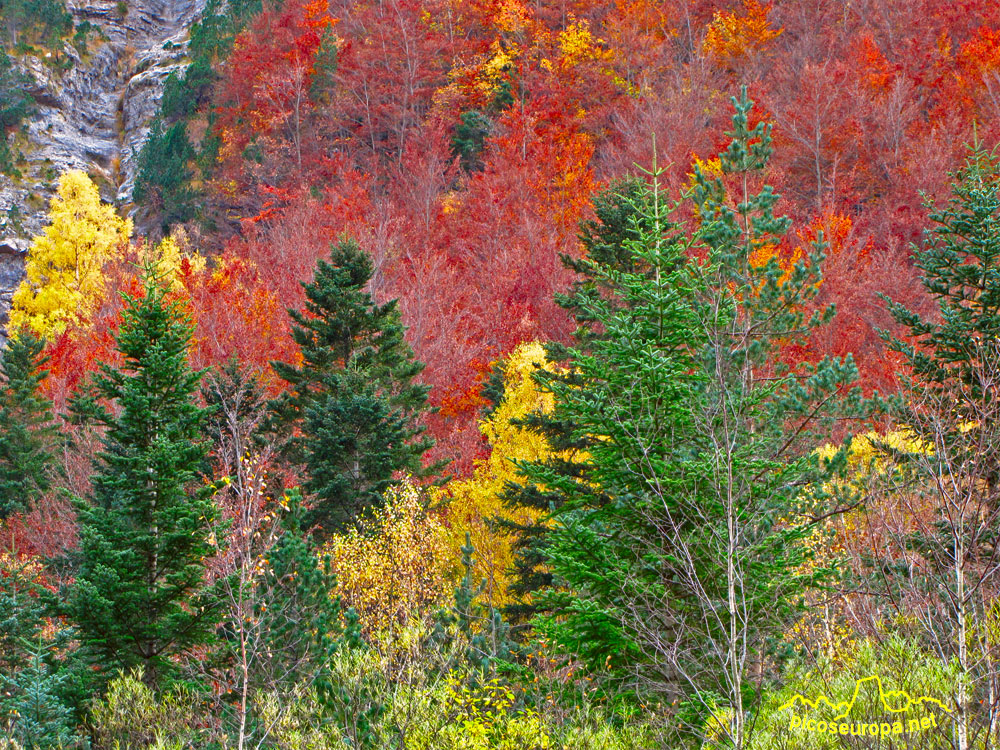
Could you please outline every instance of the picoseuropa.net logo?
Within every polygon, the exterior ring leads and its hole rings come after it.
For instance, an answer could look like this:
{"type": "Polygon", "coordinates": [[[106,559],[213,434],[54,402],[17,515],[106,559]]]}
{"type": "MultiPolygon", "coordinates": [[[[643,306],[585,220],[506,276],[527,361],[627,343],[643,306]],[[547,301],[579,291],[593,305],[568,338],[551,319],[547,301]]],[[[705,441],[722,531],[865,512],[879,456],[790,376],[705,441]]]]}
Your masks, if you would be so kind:
{"type": "Polygon", "coordinates": [[[869,736],[873,737],[899,735],[929,730],[939,726],[939,722],[948,717],[939,715],[936,709],[950,716],[951,712],[940,700],[927,696],[912,696],[904,690],[884,690],[880,676],[874,675],[856,681],[854,690],[849,700],[836,703],[823,695],[811,700],[798,693],[779,707],[779,711],[801,707],[804,711],[791,716],[788,727],[790,731],[858,737],[869,736]],[[878,701],[884,713],[880,721],[874,722],[849,717],[857,702],[863,686],[870,682],[878,689],[878,701]]]}

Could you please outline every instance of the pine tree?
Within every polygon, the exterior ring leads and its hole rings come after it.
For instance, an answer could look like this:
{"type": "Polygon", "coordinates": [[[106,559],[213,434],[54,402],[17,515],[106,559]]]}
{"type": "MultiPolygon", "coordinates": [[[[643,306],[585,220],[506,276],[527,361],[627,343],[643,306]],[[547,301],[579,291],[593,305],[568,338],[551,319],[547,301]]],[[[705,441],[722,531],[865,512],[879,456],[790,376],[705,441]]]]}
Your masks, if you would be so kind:
{"type": "MultiPolygon", "coordinates": [[[[703,733],[709,725],[737,749],[748,746],[752,712],[768,678],[768,665],[783,655],[773,648],[801,608],[805,590],[830,572],[808,561],[807,537],[816,517],[839,511],[823,490],[832,472],[843,466],[844,450],[822,463],[815,452],[839,420],[861,417],[868,408],[862,401],[852,357],[796,362],[784,356],[788,346],[805,348],[813,331],[831,320],[835,309],[813,304],[822,282],[821,266],[825,246],[822,240],[783,256],[781,249],[792,222],[774,212],[780,197],[764,179],[771,152],[771,124],[762,120],[751,126],[753,106],[744,89],[734,103],[730,144],[719,156],[721,177],[709,176],[696,164],[693,194],[697,230],[704,240],[705,259],[695,265],[703,282],[694,304],[705,339],[698,365],[706,380],[689,407],[695,439],[685,467],[698,479],[698,503],[679,520],[656,514],[645,539],[655,548],[657,535],[676,532],[677,558],[688,562],[670,564],[675,583],[669,597],[679,601],[672,638],[679,648],[660,643],[660,653],[690,688],[692,714],[706,721],[691,728],[703,733]]],[[[650,596],[640,608],[639,617],[657,607],[650,596]]]]}
{"type": "Polygon", "coordinates": [[[77,397],[71,406],[79,417],[105,428],[90,501],[78,501],[80,543],[76,556],[76,576],[68,597],[69,613],[79,627],[82,645],[100,676],[107,679],[118,670],[140,666],[152,686],[169,682],[177,668],[175,657],[212,638],[217,604],[204,584],[206,559],[214,552],[209,539],[215,510],[210,487],[200,479],[208,448],[201,436],[207,410],[197,406],[196,397],[202,373],[191,369],[186,360],[193,329],[153,265],[144,268],[144,297],[126,297],[127,306],[116,341],[123,363],[118,369],[104,364],[88,392],[77,397]]]}
{"type": "Polygon", "coordinates": [[[34,108],[35,102],[29,91],[31,79],[18,68],[4,50],[0,50],[0,172],[14,176],[20,175],[14,163],[18,155],[8,142],[8,133],[19,127],[22,121],[34,108]]]}
{"type": "Polygon", "coordinates": [[[466,531],[466,540],[461,549],[463,576],[454,593],[454,611],[442,616],[442,624],[456,624],[464,642],[464,659],[470,666],[485,673],[495,672],[498,665],[511,662],[518,648],[510,638],[510,627],[498,610],[480,603],[481,596],[488,583],[484,580],[477,585],[473,583],[474,551],[470,534],[466,531]]]}
{"type": "Polygon", "coordinates": [[[329,263],[320,260],[313,281],[304,285],[307,298],[305,312],[289,311],[294,323],[293,336],[302,351],[302,366],[273,362],[276,373],[290,385],[288,393],[273,404],[279,422],[302,433],[289,441],[287,455],[293,463],[305,466],[309,477],[304,487],[317,497],[306,519],[307,526],[318,525],[325,534],[349,524],[364,508],[381,505],[381,496],[398,470],[422,477],[439,467],[422,468],[421,457],[433,444],[417,421],[425,409],[429,387],[413,382],[423,368],[404,339],[404,332],[395,300],[378,306],[364,289],[372,274],[371,261],[355,242],[346,240],[333,246],[329,263]]]}
{"type": "Polygon", "coordinates": [[[53,457],[52,453],[56,440],[56,429],[53,419],[51,401],[40,393],[40,386],[47,375],[46,365],[49,359],[43,355],[44,343],[27,330],[9,340],[0,360],[0,519],[29,508],[32,502],[49,489],[51,483],[49,475],[53,457]]]}

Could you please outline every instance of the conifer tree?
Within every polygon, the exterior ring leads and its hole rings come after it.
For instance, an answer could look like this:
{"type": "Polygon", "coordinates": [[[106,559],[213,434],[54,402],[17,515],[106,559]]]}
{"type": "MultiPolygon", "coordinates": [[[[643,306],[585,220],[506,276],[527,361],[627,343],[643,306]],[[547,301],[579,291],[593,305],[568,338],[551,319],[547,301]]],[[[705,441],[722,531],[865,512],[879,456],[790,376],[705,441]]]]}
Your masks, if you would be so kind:
{"type": "Polygon", "coordinates": [[[8,133],[17,128],[33,108],[35,101],[28,91],[31,79],[18,68],[4,50],[0,50],[0,173],[8,174],[16,177],[21,175],[14,165],[18,154],[8,143],[8,133]]]}
{"type": "MultiPolygon", "coordinates": [[[[634,580],[628,544],[613,546],[608,540],[619,532],[623,543],[642,526],[641,507],[653,504],[649,490],[650,471],[672,489],[686,478],[682,463],[690,433],[689,407],[701,378],[694,356],[704,341],[692,309],[697,279],[686,257],[695,240],[685,237],[654,171],[651,186],[636,181],[606,204],[610,222],[592,235],[595,257],[580,262],[587,275],[562,302],[578,313],[577,345],[565,350],[566,375],[539,372],[540,385],[555,395],[555,408],[548,418],[550,441],[577,449],[574,460],[519,465],[528,481],[526,497],[550,502],[538,559],[553,585],[536,594],[544,612],[535,620],[546,636],[597,673],[614,675],[613,692],[624,690],[621,680],[639,657],[620,585],[634,580]]],[[[648,571],[636,585],[649,584],[648,571]]]]}
{"type": "Polygon", "coordinates": [[[792,222],[774,212],[780,197],[765,180],[771,152],[771,124],[762,120],[752,125],[753,104],[744,90],[732,100],[734,108],[729,146],[719,154],[721,176],[709,176],[696,164],[693,194],[697,230],[705,246],[704,260],[694,264],[702,280],[693,303],[705,341],[697,360],[705,381],[690,404],[691,440],[684,468],[697,480],[697,502],[679,516],[650,510],[637,552],[657,549],[672,578],[665,594],[648,590],[634,599],[633,616],[646,617],[672,599],[676,619],[656,635],[641,636],[642,648],[670,665],[664,683],[686,684],[694,720],[690,728],[703,736],[711,730],[739,749],[750,744],[753,712],[769,677],[767,666],[784,655],[773,646],[800,611],[804,590],[830,572],[810,563],[806,540],[815,518],[839,511],[823,489],[833,472],[843,467],[844,450],[821,462],[814,449],[828,441],[835,422],[861,416],[867,407],[854,385],[858,374],[851,357],[790,363],[783,353],[790,346],[806,347],[814,329],[831,321],[835,308],[814,305],[822,280],[823,241],[781,251],[792,222]],[[669,534],[677,550],[656,539],[669,534]]]}
{"type": "Polygon", "coordinates": [[[476,585],[473,578],[474,562],[474,550],[470,533],[465,533],[465,544],[461,547],[463,576],[454,592],[454,605],[451,611],[441,613],[436,634],[440,639],[442,626],[455,625],[462,642],[462,657],[470,666],[485,673],[494,673],[499,665],[512,662],[518,650],[517,645],[510,639],[510,627],[498,610],[479,601],[487,586],[486,579],[476,585]]]}
{"type": "Polygon", "coordinates": [[[49,474],[56,437],[56,430],[53,420],[51,401],[40,393],[40,386],[47,375],[46,365],[48,358],[43,355],[44,342],[27,329],[9,340],[0,360],[0,519],[29,508],[33,500],[50,488],[49,474]]]}
{"type": "Polygon", "coordinates": [[[598,269],[609,296],[595,295],[580,302],[597,335],[569,353],[574,382],[548,381],[557,401],[554,416],[571,426],[570,434],[587,441],[582,473],[575,475],[542,464],[521,467],[532,482],[562,496],[549,521],[555,525],[544,551],[557,588],[545,595],[553,614],[537,620],[544,633],[600,674],[611,668],[615,693],[629,687],[668,699],[685,696],[689,705],[683,728],[705,741],[709,733],[735,749],[747,747],[749,719],[773,653],[770,645],[789,624],[807,583],[823,572],[802,566],[807,554],[803,541],[814,504],[829,510],[821,482],[843,459],[821,465],[812,449],[833,417],[856,410],[858,394],[848,388],[857,374],[851,362],[829,359],[792,368],[784,364],[780,346],[803,340],[831,311],[807,312],[818,287],[821,246],[791,264],[776,252],[790,223],[772,212],[778,198],[766,184],[754,193],[770,153],[768,124],[748,125],[752,101],[736,98],[730,146],[720,157],[724,179],[710,179],[697,169],[693,198],[697,211],[692,223],[679,221],[665,200],[655,168],[648,198],[635,207],[644,220],[621,248],[636,259],[624,269],[598,269]]]}
{"type": "Polygon", "coordinates": [[[7,714],[12,720],[13,737],[25,747],[35,750],[61,750],[72,745],[77,738],[73,734],[72,729],[74,722],[72,710],[62,701],[59,692],[68,680],[68,675],[60,671],[53,671],[49,663],[49,650],[40,637],[35,642],[28,641],[23,644],[28,657],[26,663],[19,671],[9,674],[0,675],[0,684],[3,688],[0,698],[0,716],[7,714]]]}
{"type": "Polygon", "coordinates": [[[77,501],[80,538],[75,579],[68,596],[69,613],[79,627],[82,647],[101,677],[107,679],[118,670],[140,666],[152,685],[169,683],[177,668],[174,657],[212,639],[217,604],[205,584],[205,560],[214,552],[209,539],[215,510],[210,487],[199,478],[209,449],[201,434],[207,411],[195,403],[202,374],[191,369],[186,361],[193,328],[153,265],[144,268],[144,297],[128,297],[116,343],[123,362],[120,367],[102,366],[88,392],[77,397],[71,406],[78,416],[104,429],[90,501],[77,501]]]}
{"type": "Polygon", "coordinates": [[[957,748],[977,746],[976,729],[989,737],[995,730],[995,703],[982,686],[996,685],[997,671],[990,613],[1000,593],[1000,547],[996,533],[1000,522],[1000,177],[1000,160],[977,142],[972,145],[963,166],[953,176],[952,195],[945,205],[930,206],[930,225],[914,254],[924,287],[939,309],[933,318],[908,309],[904,304],[887,299],[890,314],[906,333],[905,339],[883,331],[887,345],[901,356],[904,366],[900,392],[888,402],[888,414],[912,440],[901,446],[878,446],[899,470],[888,475],[885,489],[895,504],[908,509],[905,526],[880,519],[879,533],[887,540],[873,577],[894,609],[910,612],[937,654],[958,664],[954,719],[957,748]],[[908,561],[902,568],[892,562],[897,556],[908,561]]]}
{"type": "Polygon", "coordinates": [[[137,204],[150,207],[158,216],[165,235],[170,225],[190,219],[194,213],[193,202],[196,196],[190,185],[194,174],[187,163],[194,157],[194,151],[188,139],[185,122],[180,121],[166,128],[158,117],[153,123],[137,163],[138,170],[133,191],[133,199],[137,204]]]}
{"type": "MultiPolygon", "coordinates": [[[[617,273],[651,270],[630,244],[639,241],[650,228],[649,190],[642,180],[634,176],[613,181],[593,199],[595,218],[582,222],[579,237],[583,251],[581,257],[563,256],[562,263],[580,276],[568,292],[556,295],[556,302],[571,315],[577,324],[573,340],[575,350],[585,352],[605,333],[594,316],[592,305],[615,295],[621,281],[617,273]]],[[[564,495],[556,490],[525,480],[507,485],[503,498],[508,509],[527,508],[537,512],[543,520],[532,524],[514,522],[509,515],[501,515],[495,522],[514,534],[516,554],[515,567],[517,579],[510,589],[521,600],[505,608],[505,614],[515,621],[524,621],[538,611],[537,602],[530,602],[531,593],[551,586],[552,578],[544,553],[550,525],[543,519],[562,505],[564,495]]],[[[585,455],[594,438],[578,429],[565,413],[555,414],[536,412],[524,418],[520,423],[544,437],[553,453],[546,462],[548,471],[579,481],[582,487],[590,486],[585,455]]],[[[569,367],[558,371],[540,370],[535,374],[542,388],[550,389],[557,382],[569,386],[580,383],[579,375],[569,367]]],[[[570,356],[569,348],[558,342],[548,342],[545,350],[551,360],[565,362],[570,356]]],[[[495,404],[502,400],[502,377],[495,386],[495,404]]],[[[628,299],[618,295],[616,304],[628,304],[628,299]]]]}
{"type": "Polygon", "coordinates": [[[46,600],[49,593],[42,584],[43,570],[37,559],[5,553],[0,555],[0,726],[9,727],[15,739],[25,747],[58,748],[71,746],[73,718],[71,706],[78,697],[75,692],[78,682],[70,646],[75,636],[73,627],[60,627],[58,620],[48,618],[46,600]]]}
{"type": "Polygon", "coordinates": [[[331,681],[330,664],[335,652],[345,643],[357,646],[358,632],[356,627],[343,628],[340,621],[341,609],[339,600],[331,596],[335,583],[328,560],[321,559],[306,541],[300,492],[295,488],[286,495],[288,510],[281,520],[282,532],[267,553],[267,569],[264,576],[264,585],[268,587],[270,602],[256,614],[262,619],[272,657],[267,665],[273,683],[286,682],[289,686],[307,680],[316,687],[321,699],[328,700],[334,687],[331,681]]]}
{"type": "Polygon", "coordinates": [[[307,527],[318,525],[325,535],[350,523],[364,508],[381,505],[381,496],[398,470],[422,477],[438,467],[422,468],[421,457],[433,444],[417,421],[425,409],[429,388],[414,381],[423,368],[404,339],[404,332],[395,300],[377,306],[365,288],[373,272],[370,260],[354,241],[344,240],[332,247],[330,262],[319,261],[313,282],[304,284],[307,298],[305,312],[289,311],[294,322],[293,336],[303,355],[302,366],[273,362],[276,373],[290,385],[288,393],[274,402],[274,412],[281,423],[302,433],[288,442],[287,458],[305,467],[309,476],[304,487],[317,498],[305,521],[307,527]]]}

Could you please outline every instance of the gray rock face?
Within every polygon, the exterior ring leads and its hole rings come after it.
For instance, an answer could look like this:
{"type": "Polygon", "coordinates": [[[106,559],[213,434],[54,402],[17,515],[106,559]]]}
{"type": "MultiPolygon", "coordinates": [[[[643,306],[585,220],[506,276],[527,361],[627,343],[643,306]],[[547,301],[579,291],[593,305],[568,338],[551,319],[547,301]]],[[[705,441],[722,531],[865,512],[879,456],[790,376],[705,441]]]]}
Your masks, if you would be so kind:
{"type": "Polygon", "coordinates": [[[35,113],[27,124],[27,142],[17,142],[30,163],[17,180],[0,174],[0,325],[5,324],[11,295],[22,277],[28,240],[44,226],[47,207],[61,173],[73,168],[84,170],[97,180],[104,198],[128,211],[135,177],[136,158],[149,131],[150,122],[158,110],[164,83],[170,73],[184,66],[189,26],[204,7],[205,0],[128,0],[127,4],[112,0],[69,0],[67,4],[77,24],[88,21],[99,28],[108,41],[99,40],[94,33],[88,35],[87,54],[82,57],[68,42],[63,49],[73,64],[67,71],[57,71],[40,58],[26,55],[17,61],[34,79],[35,113]]]}

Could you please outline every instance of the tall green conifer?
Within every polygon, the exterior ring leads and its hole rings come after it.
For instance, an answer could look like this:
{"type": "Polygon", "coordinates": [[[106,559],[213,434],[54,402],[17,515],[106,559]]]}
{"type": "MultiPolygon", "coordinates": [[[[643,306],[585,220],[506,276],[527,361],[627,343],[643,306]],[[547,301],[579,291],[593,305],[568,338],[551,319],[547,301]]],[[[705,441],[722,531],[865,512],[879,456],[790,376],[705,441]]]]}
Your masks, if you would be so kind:
{"type": "Polygon", "coordinates": [[[711,179],[696,169],[694,221],[680,221],[665,199],[655,169],[647,198],[636,203],[635,233],[620,246],[635,261],[600,270],[598,278],[610,294],[579,299],[593,335],[584,347],[569,350],[573,381],[546,380],[555,397],[554,419],[570,426],[570,434],[588,443],[582,472],[574,476],[551,466],[526,464],[521,468],[533,483],[561,496],[548,520],[555,525],[544,551],[556,587],[545,595],[551,614],[536,620],[545,634],[602,676],[612,667],[614,694],[629,688],[671,701],[686,698],[689,710],[675,718],[702,743],[710,734],[736,749],[747,747],[749,719],[775,656],[771,645],[790,623],[807,584],[821,572],[803,566],[811,506],[828,501],[819,490],[832,465],[821,465],[812,451],[836,416],[858,405],[841,403],[857,373],[849,359],[786,366],[782,346],[803,341],[831,312],[808,313],[819,283],[820,246],[792,265],[776,251],[790,223],[772,212],[779,197],[760,179],[770,153],[769,126],[748,124],[752,103],[745,96],[735,102],[731,146],[720,155],[723,179],[711,179]]]}
{"type": "Polygon", "coordinates": [[[52,454],[56,439],[56,430],[53,420],[51,401],[40,393],[40,386],[47,375],[46,365],[48,360],[43,354],[44,342],[36,337],[28,330],[24,330],[8,342],[0,360],[0,520],[12,513],[26,510],[37,497],[49,489],[52,454]]]}
{"type": "Polygon", "coordinates": [[[276,373],[290,385],[287,393],[272,404],[279,423],[299,433],[288,442],[287,458],[307,469],[306,489],[315,495],[315,504],[304,520],[307,527],[318,525],[324,534],[343,527],[367,507],[377,506],[397,470],[420,476],[432,471],[421,466],[421,457],[433,444],[417,421],[425,409],[429,388],[414,381],[423,368],[404,339],[404,330],[395,300],[382,305],[375,304],[366,289],[373,270],[369,257],[354,241],[344,240],[332,247],[330,262],[319,261],[313,282],[304,284],[307,298],[304,312],[291,311],[294,339],[302,351],[302,366],[273,362],[276,373]]]}
{"type": "MultiPolygon", "coordinates": [[[[636,253],[635,244],[651,231],[650,192],[644,181],[634,176],[614,181],[593,198],[595,218],[581,223],[579,238],[583,252],[580,257],[562,256],[563,265],[580,275],[567,293],[556,295],[556,302],[572,316],[577,325],[574,335],[575,351],[588,352],[606,332],[595,317],[594,305],[614,298],[619,306],[631,303],[621,295],[622,273],[651,273],[648,261],[636,253]]],[[[520,597],[517,603],[507,608],[506,614],[516,620],[524,620],[537,611],[537,603],[531,601],[531,593],[552,585],[552,575],[544,557],[550,527],[544,520],[533,524],[515,522],[505,516],[495,521],[515,535],[517,580],[510,589],[520,597]]],[[[593,441],[592,436],[582,432],[563,410],[554,414],[534,413],[524,419],[524,425],[544,436],[552,449],[553,455],[547,462],[547,470],[577,482],[581,491],[592,486],[588,479],[590,470],[583,458],[593,441]]],[[[529,508],[544,516],[563,505],[564,492],[526,480],[505,489],[505,503],[510,509],[529,508]]],[[[571,386],[581,383],[580,374],[570,367],[559,372],[539,371],[536,376],[544,388],[556,383],[571,386]]],[[[545,346],[552,361],[567,362],[571,352],[559,342],[550,342],[545,346]]],[[[496,403],[502,399],[502,393],[497,392],[496,403]]],[[[502,385],[502,377],[495,382],[502,385]]]]}
{"type": "Polygon", "coordinates": [[[931,223],[914,255],[924,288],[937,305],[937,315],[924,315],[888,299],[889,310],[908,335],[904,339],[883,331],[883,338],[905,363],[900,392],[887,403],[892,420],[915,438],[909,446],[880,446],[899,469],[890,475],[886,489],[894,504],[911,509],[905,526],[885,531],[884,557],[876,561],[872,583],[883,588],[886,604],[898,611],[908,611],[920,626],[921,637],[934,644],[935,651],[958,665],[960,675],[955,693],[954,723],[957,749],[973,747],[994,732],[995,715],[989,686],[997,682],[993,620],[1000,589],[1000,541],[996,532],[1000,525],[1000,176],[1000,160],[977,142],[970,149],[963,166],[953,175],[952,194],[947,203],[929,206],[931,223]]]}
{"type": "Polygon", "coordinates": [[[78,502],[80,544],[76,553],[77,571],[68,598],[69,613],[78,625],[83,649],[104,679],[120,670],[140,666],[149,682],[162,685],[176,675],[176,657],[213,638],[217,604],[205,584],[206,560],[215,552],[210,541],[211,524],[216,511],[211,488],[200,476],[209,449],[201,434],[207,410],[199,407],[196,400],[202,373],[189,368],[187,356],[193,329],[153,267],[144,269],[144,296],[129,297],[116,340],[122,366],[103,365],[89,392],[73,401],[74,412],[103,429],[103,450],[98,457],[91,499],[78,502]]]}

